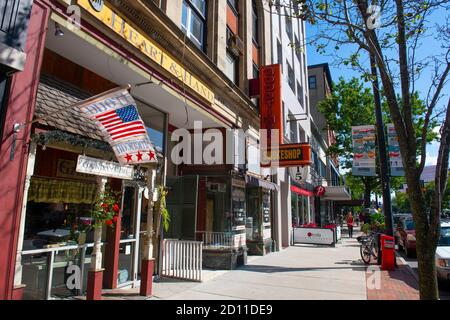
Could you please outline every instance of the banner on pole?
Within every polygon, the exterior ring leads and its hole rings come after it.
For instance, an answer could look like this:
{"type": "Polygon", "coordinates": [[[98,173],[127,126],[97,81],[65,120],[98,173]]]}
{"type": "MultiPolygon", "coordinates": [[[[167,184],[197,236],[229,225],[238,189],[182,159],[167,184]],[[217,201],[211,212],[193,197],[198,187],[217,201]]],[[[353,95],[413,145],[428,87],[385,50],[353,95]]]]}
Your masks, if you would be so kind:
{"type": "Polygon", "coordinates": [[[376,130],[374,125],[368,125],[362,126],[352,127],[353,147],[354,154],[353,157],[353,163],[352,174],[355,176],[376,176],[376,130]]]}
{"type": "Polygon", "coordinates": [[[95,122],[104,135],[107,141],[111,146],[120,164],[124,165],[128,165],[152,163],[157,163],[156,152],[153,145],[148,136],[147,129],[138,112],[137,105],[135,101],[129,92],[129,86],[109,91],[103,94],[87,100],[78,106],[86,116],[95,122]]]}
{"type": "Polygon", "coordinates": [[[391,176],[397,177],[405,175],[400,149],[399,143],[398,136],[396,132],[394,124],[388,124],[387,127],[388,148],[389,154],[391,172],[391,176]]]}

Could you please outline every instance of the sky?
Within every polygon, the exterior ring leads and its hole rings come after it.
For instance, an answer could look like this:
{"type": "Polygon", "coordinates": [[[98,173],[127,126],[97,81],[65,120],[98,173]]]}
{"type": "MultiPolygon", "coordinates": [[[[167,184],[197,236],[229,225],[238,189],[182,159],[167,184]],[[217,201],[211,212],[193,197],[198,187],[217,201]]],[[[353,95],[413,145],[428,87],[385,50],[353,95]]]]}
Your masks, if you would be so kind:
{"type": "MultiPolygon", "coordinates": [[[[341,76],[342,77],[347,80],[351,79],[354,76],[359,78],[359,74],[350,68],[344,65],[337,65],[331,56],[318,54],[315,47],[308,44],[307,53],[308,65],[312,65],[324,63],[329,63],[331,73],[333,81],[337,82],[341,76]]],[[[418,55],[425,57],[435,53],[443,52],[443,51],[439,44],[432,37],[423,39],[423,44],[418,51],[418,55]]],[[[423,99],[425,98],[431,83],[431,78],[432,74],[430,69],[422,73],[421,77],[416,84],[416,90],[419,91],[420,95],[423,99]]],[[[437,161],[437,157],[439,149],[439,142],[435,142],[427,146],[427,165],[435,165],[437,161]]],[[[313,37],[317,34],[317,29],[321,26],[312,26],[307,23],[306,34],[308,43],[308,38],[313,37]]],[[[433,21],[443,21],[448,14],[444,10],[437,12],[431,17],[433,21]]],[[[346,47],[344,46],[339,48],[339,52],[337,54],[340,56],[348,56],[355,51],[350,47],[346,47]]],[[[446,96],[442,100],[440,104],[441,108],[447,100],[450,93],[450,86],[448,85],[444,88],[443,92],[446,96]]],[[[331,54],[336,51],[334,44],[330,44],[326,51],[331,54]]],[[[436,131],[440,131],[438,127],[436,131]]]]}

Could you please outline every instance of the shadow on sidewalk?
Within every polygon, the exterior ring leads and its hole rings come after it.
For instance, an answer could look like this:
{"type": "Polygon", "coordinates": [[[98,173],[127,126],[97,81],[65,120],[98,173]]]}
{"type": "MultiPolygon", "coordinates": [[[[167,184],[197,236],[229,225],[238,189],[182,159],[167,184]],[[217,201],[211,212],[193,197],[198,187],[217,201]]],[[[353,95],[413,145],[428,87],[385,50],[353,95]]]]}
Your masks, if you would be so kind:
{"type": "Polygon", "coordinates": [[[402,265],[400,265],[393,271],[388,271],[388,274],[391,279],[401,281],[406,285],[416,290],[419,290],[419,287],[418,282],[410,272],[408,269],[410,267],[402,265]]]}
{"type": "Polygon", "coordinates": [[[239,268],[240,271],[256,272],[265,273],[270,273],[293,272],[317,271],[324,270],[341,270],[350,269],[354,271],[365,271],[366,267],[362,265],[360,266],[356,264],[354,265],[350,265],[346,267],[335,266],[325,267],[297,267],[299,268],[273,266],[261,265],[248,265],[244,267],[239,268]]]}

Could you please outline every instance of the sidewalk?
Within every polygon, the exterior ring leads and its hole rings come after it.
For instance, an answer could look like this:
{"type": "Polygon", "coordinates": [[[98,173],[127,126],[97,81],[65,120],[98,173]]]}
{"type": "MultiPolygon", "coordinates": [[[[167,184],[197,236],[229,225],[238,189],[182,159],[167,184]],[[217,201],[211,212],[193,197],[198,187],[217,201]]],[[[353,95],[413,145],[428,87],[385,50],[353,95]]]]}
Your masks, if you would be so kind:
{"type": "MultiPolygon", "coordinates": [[[[341,300],[367,300],[366,282],[365,278],[366,268],[359,258],[359,245],[355,239],[343,239],[343,241],[334,248],[330,247],[307,245],[299,245],[262,257],[249,257],[247,265],[236,270],[230,271],[205,271],[205,281],[201,283],[193,283],[176,280],[164,279],[154,283],[154,295],[148,300],[242,300],[341,300]]],[[[138,295],[139,289],[131,290],[114,290],[104,291],[103,299],[134,300],[146,300],[138,295]]]]}
{"type": "Polygon", "coordinates": [[[403,259],[397,259],[397,263],[398,267],[393,271],[386,271],[380,270],[379,266],[375,266],[369,267],[366,274],[367,282],[367,292],[368,300],[419,300],[420,298],[418,282],[416,276],[414,276],[413,271],[403,259]]]}
{"type": "MultiPolygon", "coordinates": [[[[170,279],[162,279],[154,283],[153,297],[148,298],[139,296],[139,289],[123,290],[105,290],[103,294],[104,300],[415,300],[419,299],[417,281],[407,266],[399,259],[399,267],[394,271],[383,271],[375,264],[366,267],[360,257],[360,246],[356,239],[348,239],[344,229],[342,241],[334,247],[307,245],[297,245],[263,257],[249,257],[247,265],[232,271],[222,271],[204,270],[203,283],[196,283],[170,279]]],[[[359,235],[356,231],[355,237],[359,235]]]]}

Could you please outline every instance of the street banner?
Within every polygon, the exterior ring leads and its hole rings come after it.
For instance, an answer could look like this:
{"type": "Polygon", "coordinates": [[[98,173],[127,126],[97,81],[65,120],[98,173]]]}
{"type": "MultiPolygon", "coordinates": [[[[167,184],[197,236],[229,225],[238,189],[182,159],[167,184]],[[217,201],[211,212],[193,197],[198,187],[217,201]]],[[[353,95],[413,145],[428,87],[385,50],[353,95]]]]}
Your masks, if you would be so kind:
{"type": "Polygon", "coordinates": [[[266,141],[268,147],[270,148],[272,143],[272,130],[278,130],[278,143],[283,145],[283,123],[281,89],[282,88],[281,67],[280,63],[275,65],[263,66],[260,70],[260,126],[261,130],[268,130],[266,131],[267,136],[261,140],[266,141]]]}
{"type": "Polygon", "coordinates": [[[354,154],[353,157],[353,163],[352,174],[355,176],[376,176],[376,130],[374,125],[368,125],[362,126],[352,127],[353,147],[354,154]]]}
{"type": "Polygon", "coordinates": [[[157,163],[156,153],[153,145],[148,136],[146,127],[139,114],[136,103],[129,91],[130,86],[109,91],[80,103],[78,106],[86,116],[95,122],[104,135],[105,139],[111,146],[118,160],[121,165],[128,165],[152,163],[157,163]]]}
{"type": "Polygon", "coordinates": [[[389,156],[390,162],[391,176],[397,177],[405,175],[400,149],[399,143],[398,136],[396,132],[394,124],[387,124],[387,134],[388,146],[389,156]]]}
{"type": "Polygon", "coordinates": [[[261,167],[265,168],[270,167],[296,167],[307,166],[311,165],[311,145],[307,143],[301,143],[299,144],[285,144],[278,147],[265,148],[261,148],[261,167]]]}

